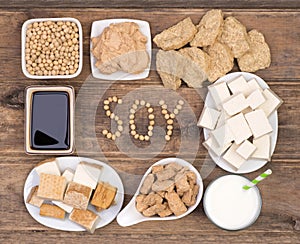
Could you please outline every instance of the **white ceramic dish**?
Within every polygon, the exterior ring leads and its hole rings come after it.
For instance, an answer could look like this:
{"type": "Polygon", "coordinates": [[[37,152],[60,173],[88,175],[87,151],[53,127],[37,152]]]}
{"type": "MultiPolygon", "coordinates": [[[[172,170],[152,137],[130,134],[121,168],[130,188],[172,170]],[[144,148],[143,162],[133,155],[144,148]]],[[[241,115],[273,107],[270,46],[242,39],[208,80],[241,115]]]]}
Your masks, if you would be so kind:
{"type": "Polygon", "coordinates": [[[82,69],[83,63],[83,35],[81,23],[77,19],[68,17],[64,18],[44,18],[30,19],[24,22],[22,28],[21,41],[21,45],[22,49],[21,52],[22,70],[24,75],[29,78],[34,79],[68,79],[76,77],[80,74],[82,69]],[[74,74],[70,75],[56,75],[46,76],[32,75],[27,71],[26,67],[25,52],[26,38],[26,34],[27,26],[32,23],[37,22],[44,22],[46,21],[56,21],[54,22],[61,21],[68,21],[73,22],[77,25],[79,32],[79,66],[77,70],[74,74]]]}
{"type": "MultiPolygon", "coordinates": [[[[148,68],[141,73],[137,74],[130,74],[122,71],[118,71],[111,74],[102,74],[99,70],[95,65],[96,59],[91,51],[90,54],[91,69],[93,77],[100,79],[109,80],[132,80],[143,79],[148,77],[150,71],[151,59],[151,37],[150,26],[148,22],[140,20],[130,19],[106,19],[104,20],[95,21],[92,23],[91,34],[91,38],[95,37],[100,35],[106,27],[113,23],[133,22],[139,25],[141,33],[147,37],[146,49],[148,53],[150,58],[148,68]]],[[[90,43],[90,50],[92,50],[92,43],[90,43]]]]}
{"type": "MultiPolygon", "coordinates": [[[[115,170],[111,167],[104,163],[99,161],[87,158],[73,157],[58,157],[57,160],[59,167],[62,173],[66,168],[76,169],[77,164],[81,161],[85,161],[87,162],[101,165],[103,167],[102,172],[100,178],[101,181],[108,182],[112,185],[118,188],[118,190],[115,199],[116,204],[112,206],[108,209],[100,212],[96,212],[93,206],[89,205],[88,209],[89,209],[96,213],[100,216],[100,220],[95,228],[97,229],[105,226],[115,219],[121,208],[123,204],[124,196],[124,188],[121,180],[119,176],[115,170]]],[[[29,174],[26,180],[24,187],[24,201],[27,209],[29,213],[35,220],[43,225],[55,229],[67,231],[85,231],[84,228],[69,220],[67,214],[64,220],[55,219],[53,218],[43,217],[39,215],[39,208],[32,205],[26,203],[27,196],[30,192],[31,188],[39,184],[39,177],[34,168],[29,174]]]]}
{"type": "Polygon", "coordinates": [[[204,189],[202,179],[198,171],[191,164],[186,161],[182,159],[176,158],[167,158],[159,161],[155,163],[148,169],[144,175],[138,188],[135,194],[131,200],[125,208],[118,214],[117,219],[118,224],[124,227],[133,225],[142,222],[147,221],[162,220],[160,221],[167,220],[174,220],[182,218],[191,213],[199,204],[202,198],[203,193],[204,189]],[[183,166],[186,166],[197,175],[197,183],[199,186],[199,192],[197,196],[196,202],[193,206],[189,207],[187,212],[179,216],[174,216],[174,215],[162,218],[160,217],[146,217],[136,210],[135,204],[136,196],[138,195],[143,182],[144,182],[146,176],[151,172],[152,166],[159,165],[164,165],[172,162],[175,162],[183,166]]]}
{"type": "MultiPolygon", "coordinates": [[[[222,158],[218,156],[211,152],[208,152],[213,160],[218,166],[227,171],[233,173],[240,174],[253,172],[261,168],[268,162],[267,160],[253,159],[248,160],[236,171],[222,158]]],[[[227,82],[236,78],[243,75],[247,81],[253,78],[255,78],[262,89],[270,88],[269,87],[266,82],[261,78],[251,73],[243,72],[235,72],[226,75],[217,80],[215,83],[218,83],[222,81],[226,81],[227,82]]],[[[269,116],[269,121],[272,127],[273,131],[271,134],[271,155],[273,154],[276,145],[278,132],[278,121],[277,110],[269,116]]],[[[205,102],[205,106],[212,108],[216,108],[212,98],[208,92],[205,102]]],[[[204,134],[204,140],[208,139],[209,135],[209,130],[204,128],[203,130],[204,134]]]]}

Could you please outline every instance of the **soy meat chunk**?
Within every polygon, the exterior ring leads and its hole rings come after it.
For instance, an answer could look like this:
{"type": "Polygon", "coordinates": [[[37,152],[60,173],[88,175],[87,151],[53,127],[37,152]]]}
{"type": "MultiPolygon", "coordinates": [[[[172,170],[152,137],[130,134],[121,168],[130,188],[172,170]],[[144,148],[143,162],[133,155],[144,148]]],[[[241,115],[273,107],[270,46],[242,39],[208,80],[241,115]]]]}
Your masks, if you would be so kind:
{"type": "Polygon", "coordinates": [[[165,209],[161,211],[160,210],[157,214],[161,217],[166,217],[172,215],[173,213],[170,209],[166,201],[164,204],[165,205],[165,209]]]}
{"type": "Polygon", "coordinates": [[[154,165],[156,166],[152,166],[152,173],[154,174],[163,170],[164,170],[164,165],[154,165]]]}
{"type": "Polygon", "coordinates": [[[173,162],[171,163],[170,163],[166,165],[165,164],[165,169],[169,169],[170,168],[176,170],[174,171],[178,171],[182,169],[184,167],[182,166],[181,165],[174,162],[173,162]]]}
{"type": "Polygon", "coordinates": [[[256,30],[251,30],[248,34],[249,38],[250,48],[244,55],[238,58],[238,65],[241,71],[248,72],[254,72],[258,70],[267,68],[270,66],[271,62],[271,55],[270,50],[268,45],[265,41],[265,39],[262,33],[261,33],[256,30]]]}
{"type": "Polygon", "coordinates": [[[144,203],[144,200],[146,196],[144,195],[138,195],[136,198],[136,209],[140,212],[142,212],[148,208],[148,205],[144,203]]]}
{"type": "Polygon", "coordinates": [[[170,168],[169,169],[165,169],[162,171],[156,173],[157,180],[160,181],[167,180],[173,177],[174,175],[175,177],[176,171],[174,169],[170,168]]]}
{"type": "Polygon", "coordinates": [[[193,189],[193,194],[190,202],[185,205],[189,207],[192,206],[196,203],[197,196],[199,192],[199,187],[200,189],[199,185],[195,185],[193,189]]]}
{"type": "Polygon", "coordinates": [[[172,180],[168,180],[160,181],[158,180],[154,182],[152,186],[152,191],[157,192],[164,191],[168,191],[169,188],[172,188],[173,190],[174,181],[172,180]]]}
{"type": "Polygon", "coordinates": [[[196,184],[197,180],[196,174],[194,172],[190,171],[189,171],[186,173],[187,177],[187,178],[190,184],[196,184]]]}
{"type": "Polygon", "coordinates": [[[184,193],[181,199],[182,199],[183,203],[187,206],[189,206],[191,204],[193,195],[193,189],[191,188],[189,188],[189,190],[185,192],[184,193]]]}
{"type": "Polygon", "coordinates": [[[182,193],[182,194],[190,189],[190,186],[187,180],[187,176],[186,174],[182,174],[184,175],[175,178],[175,183],[176,189],[178,194],[182,193]]]}
{"type": "Polygon", "coordinates": [[[182,47],[188,43],[193,39],[195,34],[196,34],[197,30],[191,19],[191,18],[188,17],[171,27],[156,35],[153,39],[153,41],[156,45],[164,50],[171,50],[178,49],[182,47]]]}
{"type": "Polygon", "coordinates": [[[156,204],[148,208],[142,212],[144,216],[149,217],[153,216],[164,210],[166,207],[165,205],[160,203],[161,204],[156,204]]]}
{"type": "Polygon", "coordinates": [[[157,194],[163,198],[165,198],[166,191],[161,191],[157,192],[157,194]]]}
{"type": "Polygon", "coordinates": [[[153,174],[148,174],[150,175],[147,175],[140,189],[140,192],[143,194],[148,194],[150,191],[152,187],[153,181],[154,183],[155,178],[153,174]]]}
{"type": "Polygon", "coordinates": [[[211,45],[214,43],[217,37],[220,33],[222,29],[223,21],[223,14],[221,10],[214,9],[209,11],[203,16],[203,17],[200,22],[197,26],[198,31],[195,36],[193,40],[190,43],[191,46],[203,47],[211,45]]]}
{"type": "Polygon", "coordinates": [[[144,204],[147,204],[148,206],[152,206],[159,203],[162,203],[163,201],[162,197],[155,193],[151,193],[147,195],[143,200],[144,204]]]}
{"type": "Polygon", "coordinates": [[[177,216],[178,216],[185,213],[187,210],[186,206],[184,204],[180,198],[177,193],[173,192],[166,194],[166,199],[167,199],[170,210],[177,216]]]}
{"type": "Polygon", "coordinates": [[[226,44],[231,50],[235,58],[239,58],[240,57],[248,51],[250,47],[248,41],[248,37],[246,29],[246,27],[240,23],[237,19],[231,16],[225,19],[223,29],[219,39],[220,42],[226,44]]]}

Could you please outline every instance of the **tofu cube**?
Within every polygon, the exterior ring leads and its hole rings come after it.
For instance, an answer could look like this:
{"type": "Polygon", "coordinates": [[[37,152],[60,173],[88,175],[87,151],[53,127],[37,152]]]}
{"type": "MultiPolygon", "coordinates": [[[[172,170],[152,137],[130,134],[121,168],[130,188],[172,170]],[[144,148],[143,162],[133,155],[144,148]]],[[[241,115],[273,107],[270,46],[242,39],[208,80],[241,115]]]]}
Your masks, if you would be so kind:
{"type": "Polygon", "coordinates": [[[271,148],[271,138],[268,134],[256,139],[253,139],[253,144],[256,148],[255,152],[251,155],[251,158],[268,160],[268,161],[270,160],[271,148]]]}
{"type": "Polygon", "coordinates": [[[239,76],[239,77],[231,81],[227,82],[229,88],[232,93],[233,94],[244,93],[246,90],[247,92],[248,86],[247,82],[243,76],[239,76]]]}
{"type": "Polygon", "coordinates": [[[213,130],[215,127],[217,123],[218,119],[220,115],[220,112],[214,109],[206,107],[204,107],[198,122],[197,126],[203,127],[208,129],[213,130]]]}
{"type": "Polygon", "coordinates": [[[231,117],[223,110],[220,112],[220,115],[217,122],[216,128],[217,128],[225,124],[227,119],[231,117]]]}
{"type": "Polygon", "coordinates": [[[241,113],[240,113],[236,115],[227,120],[227,123],[229,128],[233,135],[234,141],[238,144],[242,143],[245,140],[252,136],[252,133],[243,114],[241,113]]]}
{"type": "Polygon", "coordinates": [[[213,101],[214,99],[215,104],[218,109],[221,109],[221,104],[230,97],[230,93],[226,82],[222,82],[220,83],[215,84],[208,86],[208,88],[209,92],[212,97],[213,101]]]}
{"type": "Polygon", "coordinates": [[[211,130],[211,135],[216,141],[220,147],[224,147],[224,146],[229,144],[230,143],[234,140],[234,137],[227,123],[225,123],[225,124],[219,127],[212,131],[211,130]]]}
{"type": "Polygon", "coordinates": [[[236,152],[245,159],[248,160],[251,155],[253,154],[256,149],[256,148],[250,141],[246,140],[237,148],[236,152]]]}
{"type": "Polygon", "coordinates": [[[65,177],[68,183],[72,181],[73,181],[74,173],[75,172],[71,169],[67,168],[62,175],[64,177],[65,177]]]}
{"type": "Polygon", "coordinates": [[[256,90],[254,91],[248,96],[246,100],[249,105],[253,110],[257,108],[265,102],[266,100],[264,96],[261,91],[262,90],[256,90]]]}
{"type": "Polygon", "coordinates": [[[238,93],[238,94],[231,96],[227,101],[222,104],[223,108],[226,112],[228,115],[232,116],[238,113],[239,113],[248,107],[248,105],[247,101],[245,97],[242,93],[238,93]]]}
{"type": "Polygon", "coordinates": [[[99,178],[101,173],[101,166],[94,164],[84,162],[80,162],[77,166],[74,176],[73,181],[79,184],[81,184],[89,187],[93,189],[95,189],[98,183],[99,178]]]}
{"type": "Polygon", "coordinates": [[[57,164],[56,159],[52,159],[54,158],[46,160],[45,160],[38,164],[35,168],[36,171],[39,176],[42,174],[40,173],[55,175],[60,176],[61,174],[60,170],[57,164]]]}
{"type": "Polygon", "coordinates": [[[217,155],[217,156],[221,156],[232,144],[231,142],[228,144],[221,147],[220,147],[216,141],[213,137],[209,137],[206,141],[203,142],[203,146],[209,151],[217,155]]]}
{"type": "Polygon", "coordinates": [[[263,92],[263,94],[266,100],[263,104],[258,107],[263,110],[268,118],[274,111],[278,109],[283,102],[273,91],[269,89],[265,89],[263,92]]]}
{"type": "Polygon", "coordinates": [[[252,79],[247,82],[248,87],[246,91],[244,91],[244,95],[247,97],[248,96],[253,92],[256,90],[262,90],[261,86],[258,83],[255,78],[252,79]]]}
{"type": "Polygon", "coordinates": [[[243,164],[246,160],[236,152],[236,151],[239,146],[237,144],[233,143],[231,146],[223,156],[223,159],[227,162],[232,166],[233,166],[235,170],[238,170],[243,164]]]}
{"type": "Polygon", "coordinates": [[[259,109],[246,114],[245,113],[245,117],[251,130],[254,137],[254,138],[258,138],[273,131],[272,127],[269,122],[269,121],[264,112],[262,109],[259,109]]]}

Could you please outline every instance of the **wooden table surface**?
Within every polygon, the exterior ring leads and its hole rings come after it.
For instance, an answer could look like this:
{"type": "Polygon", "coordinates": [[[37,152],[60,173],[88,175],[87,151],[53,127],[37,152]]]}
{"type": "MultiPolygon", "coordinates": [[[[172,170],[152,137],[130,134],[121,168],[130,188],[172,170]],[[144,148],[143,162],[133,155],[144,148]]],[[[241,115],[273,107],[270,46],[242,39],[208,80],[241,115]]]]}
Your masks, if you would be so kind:
{"type": "Polygon", "coordinates": [[[97,243],[155,243],[159,242],[204,243],[300,243],[300,115],[300,2],[296,0],[260,0],[238,1],[206,1],[202,0],[182,1],[177,0],[169,1],[123,1],[119,0],[101,1],[92,0],[78,1],[29,1],[21,0],[9,1],[0,0],[0,112],[1,116],[0,123],[0,243],[97,243]],[[23,187],[27,175],[38,162],[49,157],[44,155],[26,155],[24,151],[24,87],[31,85],[71,85],[75,88],[77,96],[83,92],[90,96],[92,107],[87,103],[81,103],[76,110],[76,146],[77,150],[74,155],[86,156],[105,161],[120,173],[125,187],[125,206],[131,198],[141,176],[150,165],[161,158],[181,156],[193,163],[203,176],[205,188],[214,178],[228,173],[213,164],[202,145],[203,136],[190,147],[195,149],[180,152],[181,141],[196,139],[199,131],[195,126],[195,118],[198,118],[203,106],[203,100],[197,90],[182,86],[177,93],[186,100],[194,116],[184,118],[180,128],[177,122],[172,140],[161,149],[150,155],[145,145],[136,143],[119,148],[115,143],[104,138],[101,134],[102,129],[109,126],[109,120],[105,117],[101,107],[102,99],[109,96],[116,95],[122,97],[147,85],[150,92],[153,87],[161,86],[161,82],[154,69],[148,78],[136,81],[118,81],[114,83],[90,78],[89,48],[91,23],[96,20],[111,18],[130,18],[146,20],[150,23],[152,36],[189,15],[196,24],[206,11],[212,8],[222,8],[226,16],[232,15],[238,18],[249,30],[255,28],[263,32],[272,52],[272,63],[270,68],[257,72],[284,101],[278,112],[279,122],[278,142],[272,160],[264,167],[255,172],[244,175],[252,179],[268,168],[273,169],[273,175],[259,186],[263,199],[262,213],[256,223],[247,229],[236,232],[230,232],[219,229],[210,222],[205,215],[201,203],[192,214],[180,220],[165,222],[146,222],[130,227],[120,227],[115,220],[110,224],[98,230],[92,235],[86,232],[64,232],[48,228],[35,221],[26,210],[23,200],[23,187]],[[75,17],[82,23],[84,36],[84,49],[83,70],[78,77],[68,80],[37,80],[25,78],[21,70],[21,26],[26,19],[42,17],[75,17]],[[96,112],[95,121],[85,124],[82,114],[96,112]],[[105,92],[101,98],[100,92],[105,92]],[[134,148],[134,154],[129,153],[134,148]],[[184,133],[185,139],[181,138],[184,133]]]}

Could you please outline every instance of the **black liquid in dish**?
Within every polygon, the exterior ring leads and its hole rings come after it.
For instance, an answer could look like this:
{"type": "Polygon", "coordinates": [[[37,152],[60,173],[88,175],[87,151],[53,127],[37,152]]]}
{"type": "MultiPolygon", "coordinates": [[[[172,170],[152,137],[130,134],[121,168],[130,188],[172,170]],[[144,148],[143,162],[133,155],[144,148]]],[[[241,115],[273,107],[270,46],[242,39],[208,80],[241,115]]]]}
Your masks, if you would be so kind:
{"type": "Polygon", "coordinates": [[[70,148],[70,114],[69,95],[67,92],[59,91],[42,91],[38,92],[34,92],[32,96],[31,130],[31,139],[30,144],[33,149],[46,150],[65,150],[70,148]]]}

